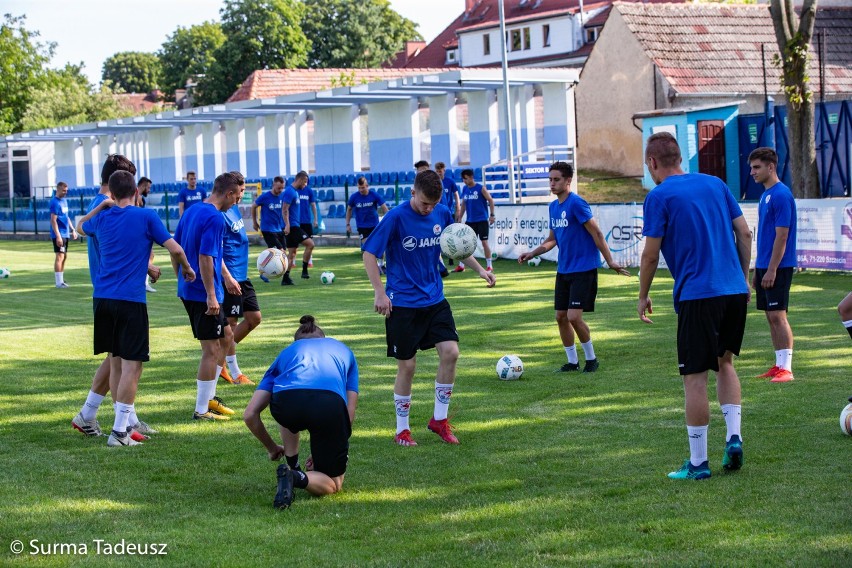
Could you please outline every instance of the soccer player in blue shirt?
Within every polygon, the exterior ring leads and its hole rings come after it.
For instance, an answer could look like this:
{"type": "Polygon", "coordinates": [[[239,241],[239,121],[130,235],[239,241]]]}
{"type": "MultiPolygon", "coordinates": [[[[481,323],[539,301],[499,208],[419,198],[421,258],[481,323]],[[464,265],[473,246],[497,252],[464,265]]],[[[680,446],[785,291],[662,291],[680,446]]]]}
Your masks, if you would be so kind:
{"type": "Polygon", "coordinates": [[[54,249],[55,255],[54,268],[56,288],[68,288],[69,286],[64,280],[64,270],[69,240],[79,238],[68,216],[68,204],[66,198],[68,187],[65,182],[59,182],[54,196],[49,203],[50,219],[50,234],[54,249]]]}
{"type": "Polygon", "coordinates": [[[284,232],[289,253],[288,267],[282,280],[282,285],[293,285],[294,283],[289,275],[290,271],[294,264],[297,250],[301,243],[306,247],[302,258],[302,279],[310,278],[308,270],[314,246],[314,240],[301,228],[301,211],[299,191],[307,185],[308,179],[308,173],[301,171],[296,174],[293,184],[288,186],[284,189],[282,210],[285,220],[284,232]]]}
{"type": "MultiPolygon", "coordinates": [[[[471,227],[481,241],[487,265],[485,269],[489,272],[493,271],[491,250],[488,243],[489,231],[489,225],[495,221],[494,201],[487,189],[474,181],[474,173],[472,169],[466,169],[461,172],[464,186],[462,192],[461,205],[456,218],[459,223],[466,213],[466,224],[471,227]]],[[[460,263],[454,272],[464,272],[464,267],[460,263]]]]}
{"type": "Polygon", "coordinates": [[[349,441],[357,404],[359,385],[358,365],[352,351],[340,341],[327,337],[311,315],[300,317],[300,325],[294,336],[295,341],[280,353],[267,371],[244,412],[244,422],[259,441],[266,447],[270,459],[275,461],[285,456],[286,462],[277,466],[278,490],[273,503],[276,509],[288,508],[293,500],[293,487],[300,488],[318,496],[336,493],[341,490],[348,460],[349,441]],[[311,455],[307,472],[303,472],[299,466],[299,433],[306,429],[310,434],[311,455]],[[283,445],[275,443],[264,425],[260,415],[267,405],[280,428],[283,445]]]}
{"type": "MultiPolygon", "coordinates": [[[[103,435],[96,417],[101,403],[110,390],[111,360],[109,353],[95,372],[90,390],[80,412],[72,419],[72,427],[87,436],[98,436],[103,435]]],[[[119,154],[112,154],[106,157],[100,174],[101,184],[100,191],[88,206],[86,213],[90,213],[111,195],[108,183],[110,176],[117,171],[125,171],[135,175],[136,167],[128,158],[119,154]]],[[[97,279],[100,267],[100,257],[97,235],[86,235],[90,276],[93,286],[97,279]]],[[[129,425],[133,431],[131,435],[135,441],[143,441],[149,436],[158,432],[145,422],[138,419],[134,409],[130,412],[129,425]]],[[[147,273],[154,282],[160,277],[161,272],[159,267],[149,263],[147,273]]],[[[113,404],[115,401],[115,392],[113,392],[113,404]]],[[[118,382],[116,377],[113,382],[118,382]]]]}
{"type": "Polygon", "coordinates": [[[178,203],[179,217],[182,217],[185,211],[190,207],[205,200],[207,196],[206,192],[202,189],[196,189],[197,177],[195,171],[188,171],[186,176],[188,187],[180,189],[178,197],[178,203]]]}
{"type": "Polygon", "coordinates": [[[743,464],[741,429],[741,387],[733,362],[741,347],[750,295],[748,277],[751,248],[751,232],[739,206],[727,186],[719,178],[702,174],[685,174],[681,168],[681,153],[676,139],[670,133],[657,133],[648,138],[646,145],[646,166],[657,187],[646,196],[644,207],[644,248],[640,263],[640,289],[637,310],[641,321],[651,324],[652,303],[649,294],[662,252],[674,280],[673,299],[678,318],[677,343],[679,372],[683,376],[686,423],[691,455],[679,470],[667,474],[672,479],[704,479],[710,477],[707,449],[707,435],[710,416],[708,393],[708,370],[716,371],[717,396],[727,427],[726,445],[722,465],[728,471],[738,470],[743,464]]]}
{"type": "MultiPolygon", "coordinates": [[[[302,230],[308,237],[312,238],[315,229],[318,229],[319,220],[316,203],[316,196],[314,190],[306,185],[297,190],[300,200],[300,226],[302,230]]],[[[308,262],[308,267],[313,267],[312,256],[308,262]]]]}
{"type": "MultiPolygon", "coordinates": [[[[217,367],[222,367],[219,376],[231,384],[254,384],[241,370],[237,362],[236,345],[261,323],[262,317],[254,288],[248,276],[249,242],[239,205],[236,204],[222,214],[225,220],[225,229],[223,241],[223,260],[225,267],[223,274],[225,292],[222,307],[228,322],[221,348],[224,358],[217,367]],[[237,322],[242,316],[243,322],[237,322]]],[[[237,203],[241,202],[245,187],[245,178],[240,172],[232,171],[231,173],[239,182],[240,191],[237,203]]]]}
{"type": "Polygon", "coordinates": [[[194,337],[200,341],[201,355],[197,375],[197,392],[194,419],[211,421],[228,419],[234,412],[216,395],[216,383],[221,371],[216,365],[224,358],[220,341],[225,335],[226,320],[221,305],[224,300],[223,277],[223,240],[225,228],[225,219],[222,214],[238,202],[240,191],[239,179],[229,172],[215,178],[212,192],[206,201],[190,208],[178,223],[174,238],[182,246],[193,269],[200,276],[195,281],[187,281],[178,274],[178,295],[182,300],[189,318],[194,337]]]}
{"type": "Polygon", "coordinates": [[[787,317],[791,284],[796,265],[796,225],[797,221],[796,202],[789,188],[780,181],[777,175],[778,156],[772,148],[760,147],[749,154],[750,173],[756,183],[764,186],[765,190],[760,198],[758,208],[757,252],[753,282],[756,298],[757,309],[764,311],[769,325],[775,353],[775,365],[762,374],[758,378],[771,378],[771,382],[788,382],[794,379],[792,372],[793,336],[787,317]]]}
{"type": "MultiPolygon", "coordinates": [[[[435,172],[427,170],[416,175],[411,199],[389,211],[363,244],[363,261],[374,292],[374,309],[386,318],[387,357],[397,358],[398,369],[394,386],[394,397],[397,419],[395,443],[404,446],[415,446],[416,442],[412,439],[409,424],[412,384],[416,368],[416,351],[436,348],[439,362],[435,383],[435,401],[433,417],[427,426],[446,443],[459,444],[447,419],[450,398],[455,380],[456,366],[459,355],[458,336],[450,305],[444,297],[441,276],[434,270],[440,255],[440,233],[453,222],[452,213],[440,202],[442,194],[441,180],[435,172]],[[383,254],[387,254],[387,284],[383,287],[377,261],[383,254]]],[[[471,255],[461,261],[480,275],[490,288],[496,284],[494,275],[484,270],[471,255]]]]}
{"type": "MultiPolygon", "coordinates": [[[[285,182],[283,176],[275,176],[271,190],[263,193],[255,199],[252,209],[252,216],[254,231],[260,231],[268,248],[278,248],[285,256],[287,253],[284,229],[286,218],[282,211],[285,182]],[[261,208],[260,222],[258,222],[258,212],[261,208]]],[[[261,274],[262,281],[268,282],[267,278],[261,274]]]]}
{"type": "Polygon", "coordinates": [[[591,209],[585,200],[570,190],[574,170],[572,165],[559,161],[551,165],[549,173],[550,192],[558,198],[549,204],[550,233],[541,246],[519,256],[518,262],[522,263],[531,258],[545,253],[558,245],[558,259],[554,298],[555,317],[568,362],[560,367],[557,372],[580,371],[575,342],[575,332],[584,351],[585,361],[583,372],[595,372],[600,366],[594,350],[589,326],[583,319],[583,312],[593,312],[597,293],[598,270],[601,254],[611,269],[624,276],[630,275],[626,269],[615,263],[604,236],[592,214],[591,209]]]}
{"type": "Polygon", "coordinates": [[[114,200],[105,200],[80,220],[80,232],[85,235],[97,235],[101,263],[94,283],[94,354],[107,352],[110,357],[116,415],[112,431],[107,441],[107,446],[116,447],[139,445],[131,435],[130,418],[144,361],[149,361],[149,327],[143,276],[148,271],[151,248],[153,241],[169,250],[173,265],[180,267],[182,276],[187,281],[194,281],[195,275],[182,249],[166,230],[155,212],[134,206],[138,196],[134,175],[126,171],[116,171],[109,178],[109,188],[114,200]]]}
{"type": "MultiPolygon", "coordinates": [[[[358,191],[352,194],[348,200],[345,220],[347,232],[351,232],[351,219],[354,210],[357,231],[360,237],[362,245],[364,241],[372,232],[379,223],[379,210],[383,216],[387,213],[388,207],[384,199],[374,191],[370,189],[366,177],[360,176],[357,181],[358,191]]],[[[380,273],[384,273],[384,262],[379,258],[380,273]]]]}

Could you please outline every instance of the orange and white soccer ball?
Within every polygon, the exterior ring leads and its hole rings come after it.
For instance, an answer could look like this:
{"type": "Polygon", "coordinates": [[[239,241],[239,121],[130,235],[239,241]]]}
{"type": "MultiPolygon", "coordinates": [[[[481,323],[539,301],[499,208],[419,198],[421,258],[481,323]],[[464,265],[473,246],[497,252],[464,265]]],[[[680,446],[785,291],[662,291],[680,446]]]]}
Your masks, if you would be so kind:
{"type": "Polygon", "coordinates": [[[268,248],[260,253],[257,260],[257,268],[261,275],[271,278],[275,278],[282,275],[287,269],[288,265],[288,260],[281,250],[273,248],[268,248]]]}

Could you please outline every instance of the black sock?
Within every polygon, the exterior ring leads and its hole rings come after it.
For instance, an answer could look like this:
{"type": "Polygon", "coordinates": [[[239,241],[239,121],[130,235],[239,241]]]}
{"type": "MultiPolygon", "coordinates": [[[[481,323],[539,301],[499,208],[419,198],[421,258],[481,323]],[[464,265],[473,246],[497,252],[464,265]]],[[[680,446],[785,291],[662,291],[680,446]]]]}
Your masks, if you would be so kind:
{"type": "Polygon", "coordinates": [[[291,469],[295,469],[299,467],[299,455],[298,453],[292,456],[285,456],[286,461],[288,465],[291,469]]]}
{"type": "Polygon", "coordinates": [[[850,328],[846,328],[849,333],[851,339],[852,337],[852,327],[848,327],[850,328]]]}
{"type": "Polygon", "coordinates": [[[306,473],[299,470],[292,469],[294,483],[294,487],[304,489],[308,486],[308,478],[306,473]]]}

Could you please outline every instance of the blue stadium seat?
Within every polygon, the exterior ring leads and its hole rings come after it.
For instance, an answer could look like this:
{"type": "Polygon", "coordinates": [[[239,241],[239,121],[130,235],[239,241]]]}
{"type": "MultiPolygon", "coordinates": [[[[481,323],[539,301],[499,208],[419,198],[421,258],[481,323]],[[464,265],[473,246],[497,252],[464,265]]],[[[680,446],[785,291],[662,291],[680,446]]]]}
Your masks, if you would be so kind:
{"type": "Polygon", "coordinates": [[[337,207],[337,216],[340,218],[345,218],[346,209],[346,205],[342,204],[338,204],[337,207]]]}
{"type": "Polygon", "coordinates": [[[325,217],[330,219],[337,218],[337,208],[335,204],[331,204],[325,216],[325,217]]]}
{"type": "Polygon", "coordinates": [[[326,193],[326,201],[334,201],[335,199],[335,193],[333,189],[328,189],[326,193]]]}
{"type": "Polygon", "coordinates": [[[413,183],[415,179],[417,173],[413,171],[409,171],[406,176],[406,180],[405,178],[406,183],[413,183]]]}
{"type": "Polygon", "coordinates": [[[484,178],[482,176],[483,174],[482,169],[483,168],[479,167],[474,169],[474,179],[480,181],[484,178]]]}

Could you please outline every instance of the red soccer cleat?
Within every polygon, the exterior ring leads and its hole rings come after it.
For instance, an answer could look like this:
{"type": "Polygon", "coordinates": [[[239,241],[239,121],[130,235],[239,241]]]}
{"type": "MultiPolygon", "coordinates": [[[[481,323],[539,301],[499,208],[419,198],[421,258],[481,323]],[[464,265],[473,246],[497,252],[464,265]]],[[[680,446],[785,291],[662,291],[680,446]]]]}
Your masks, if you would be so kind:
{"type": "Polygon", "coordinates": [[[428,425],[428,429],[437,434],[445,442],[451,444],[458,444],[460,443],[456,436],[452,433],[453,427],[447,420],[449,419],[435,420],[433,416],[428,425]]]}
{"type": "Polygon", "coordinates": [[[411,434],[410,430],[406,429],[397,434],[394,439],[394,443],[403,446],[417,446],[417,443],[411,438],[411,434]]]}
{"type": "Polygon", "coordinates": [[[775,376],[781,369],[781,368],[777,366],[772,366],[769,370],[762,374],[757,376],[757,378],[771,378],[775,376]]]}
{"type": "Polygon", "coordinates": [[[775,375],[771,378],[770,382],[777,383],[789,382],[794,380],[794,377],[791,371],[786,369],[779,369],[775,375]]]}

